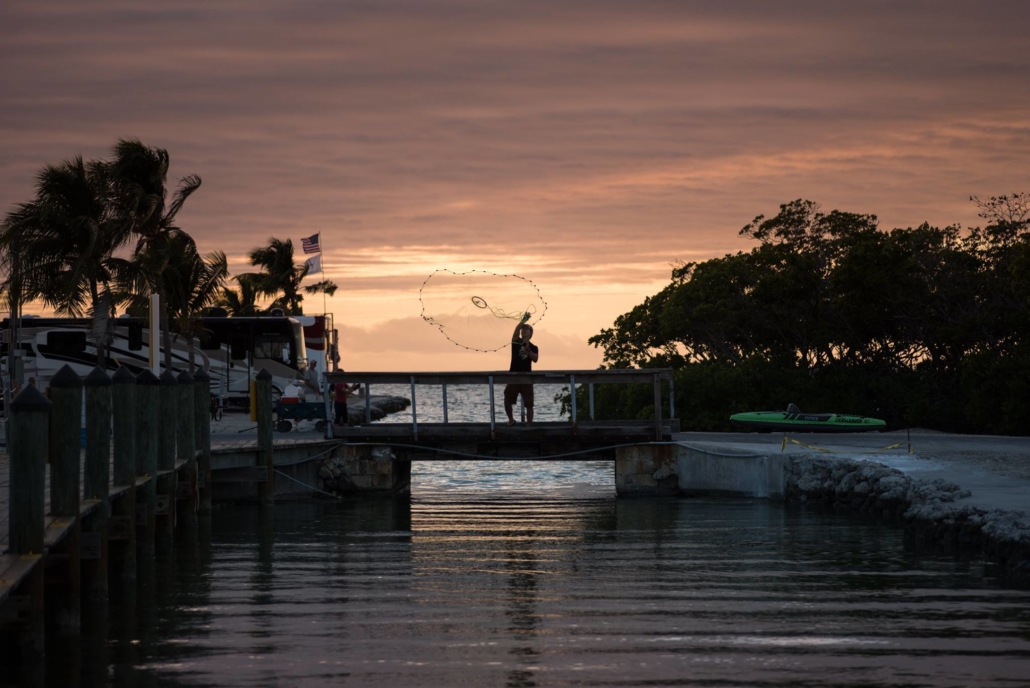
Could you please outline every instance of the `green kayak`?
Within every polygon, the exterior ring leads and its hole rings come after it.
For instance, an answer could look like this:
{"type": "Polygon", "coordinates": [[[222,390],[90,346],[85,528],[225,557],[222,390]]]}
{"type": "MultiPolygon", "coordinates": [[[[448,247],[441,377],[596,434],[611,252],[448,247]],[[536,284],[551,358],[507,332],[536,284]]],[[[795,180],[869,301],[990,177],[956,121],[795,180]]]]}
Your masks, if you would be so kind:
{"type": "Polygon", "coordinates": [[[763,432],[782,431],[819,432],[823,433],[881,431],[887,428],[884,420],[853,415],[828,413],[802,413],[795,404],[790,404],[786,411],[747,412],[735,414],[730,417],[731,423],[738,428],[763,432]]]}

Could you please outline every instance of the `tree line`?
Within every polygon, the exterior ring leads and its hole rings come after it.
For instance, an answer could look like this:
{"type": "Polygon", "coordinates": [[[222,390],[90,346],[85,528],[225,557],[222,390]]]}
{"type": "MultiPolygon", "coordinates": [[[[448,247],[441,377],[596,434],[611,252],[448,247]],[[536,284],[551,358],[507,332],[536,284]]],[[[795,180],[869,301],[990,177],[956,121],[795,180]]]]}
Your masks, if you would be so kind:
{"type": "Polygon", "coordinates": [[[199,319],[212,306],[224,307],[235,316],[260,314],[259,299],[271,300],[269,308],[280,308],[287,314],[302,314],[303,294],[325,293],[332,295],[337,288],[330,279],[302,287],[308,267],[295,261],[292,240],[275,238],[248,253],[249,263],[259,270],[231,277],[224,251],[201,254],[194,239],[178,225],[177,217],[187,200],[202,186],[199,175],[184,176],[169,196],[168,176],[170,160],[167,150],[148,146],[136,139],[121,139],[113,146],[110,159],[85,161],[80,157],[45,166],[37,173],[33,198],[14,207],[0,224],[0,289],[12,316],[20,316],[24,304],[37,302],[61,315],[93,318],[99,359],[103,366],[106,324],[120,306],[130,315],[145,316],[149,310],[149,295],[156,292],[161,298],[165,366],[170,367],[172,332],[193,341],[199,319]]]}
{"type": "MultiPolygon", "coordinates": [[[[823,213],[813,201],[798,200],[782,205],[774,217],[757,216],[739,234],[758,243],[751,251],[674,266],[669,284],[588,341],[603,350],[605,367],[672,367],[675,371],[676,411],[684,430],[729,430],[728,416],[741,411],[783,409],[791,401],[805,410],[843,412],[884,418],[892,427],[924,427],[957,432],[1030,434],[1030,193],[972,199],[987,224],[964,231],[959,226],[880,229],[876,216],[838,211],[823,213]]],[[[649,392],[607,385],[596,390],[599,417],[653,417],[649,392]]]]}

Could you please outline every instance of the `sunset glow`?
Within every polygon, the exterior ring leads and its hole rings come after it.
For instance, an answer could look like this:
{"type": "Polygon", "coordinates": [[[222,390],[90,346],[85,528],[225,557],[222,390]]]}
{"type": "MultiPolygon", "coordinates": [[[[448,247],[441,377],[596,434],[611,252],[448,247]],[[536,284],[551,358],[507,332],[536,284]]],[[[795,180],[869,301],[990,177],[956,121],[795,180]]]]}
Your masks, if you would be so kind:
{"type": "MultiPolygon", "coordinates": [[[[171,179],[198,173],[205,181],[178,218],[203,251],[225,250],[234,274],[247,269],[245,253],[268,239],[323,234],[325,275],[341,287],[328,304],[341,330],[344,367],[351,370],[506,368],[505,356],[464,353],[450,344],[419,318],[418,287],[436,269],[515,272],[538,284],[550,308],[535,337],[541,348],[540,368],[591,368],[601,359],[585,340],[668,282],[671,265],[751,248],[736,232],[757,214],[774,214],[780,203],[806,197],[832,208],[879,215],[883,227],[980,223],[967,197],[1030,190],[1030,53],[1025,49],[1030,6],[1023,2],[843,3],[374,2],[288,3],[269,0],[146,4],[109,0],[102,2],[4,2],[0,10],[0,92],[0,202],[5,210],[29,197],[38,167],[78,155],[103,158],[118,137],[137,137],[172,154],[171,179]]],[[[321,297],[308,297],[306,312],[321,312],[321,297]]]]}

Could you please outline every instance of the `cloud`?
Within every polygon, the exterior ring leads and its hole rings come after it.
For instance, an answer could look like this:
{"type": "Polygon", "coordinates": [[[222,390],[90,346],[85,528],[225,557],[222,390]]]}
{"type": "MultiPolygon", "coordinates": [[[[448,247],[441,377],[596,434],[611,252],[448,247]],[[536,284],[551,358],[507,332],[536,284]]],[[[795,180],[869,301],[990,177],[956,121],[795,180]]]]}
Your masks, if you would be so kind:
{"type": "Polygon", "coordinates": [[[876,213],[885,225],[978,223],[967,197],[1024,190],[1030,181],[1030,53],[1024,48],[1030,5],[1022,1],[905,3],[591,1],[504,3],[412,0],[287,2],[260,0],[142,5],[124,0],[90,2],[9,0],[0,6],[0,91],[0,209],[28,198],[39,165],[78,155],[102,157],[118,137],[135,136],[171,151],[173,178],[196,172],[205,180],[179,217],[205,250],[225,249],[237,265],[246,251],[270,237],[324,233],[328,274],[342,286],[329,308],[372,323],[403,317],[418,282],[436,268],[466,266],[526,273],[547,292],[582,293],[553,331],[575,336],[612,323],[615,305],[641,301],[675,262],[749,249],[736,233],[751,218],[799,196],[821,202],[824,208],[876,213]],[[612,288],[624,296],[615,300],[593,297],[612,288]]]}

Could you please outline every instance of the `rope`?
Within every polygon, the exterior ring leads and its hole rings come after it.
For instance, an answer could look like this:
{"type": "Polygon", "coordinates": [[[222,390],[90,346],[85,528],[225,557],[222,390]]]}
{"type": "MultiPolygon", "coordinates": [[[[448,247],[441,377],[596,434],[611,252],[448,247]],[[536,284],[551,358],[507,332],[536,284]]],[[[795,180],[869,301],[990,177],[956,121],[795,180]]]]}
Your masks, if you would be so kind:
{"type": "Polygon", "coordinates": [[[873,454],[885,451],[905,447],[907,443],[907,454],[913,454],[914,452],[910,442],[899,442],[876,449],[861,451],[839,451],[805,443],[793,438],[788,437],[784,435],[781,445],[781,454],[788,444],[793,444],[816,451],[832,454],[856,454],[860,455],[873,454]]]}
{"type": "Polygon", "coordinates": [[[562,453],[529,457],[504,457],[476,454],[441,448],[400,443],[392,442],[347,442],[345,446],[384,446],[399,447],[427,451],[464,457],[470,459],[498,461],[519,460],[552,460],[586,454],[591,454],[601,451],[622,448],[641,446],[680,446],[721,456],[740,458],[759,458],[760,454],[717,454],[706,449],[694,447],[682,442],[670,441],[661,441],[626,443],[602,446],[594,448],[562,453]]]}
{"type": "Polygon", "coordinates": [[[326,492],[317,488],[302,482],[275,468],[275,473],[284,477],[300,485],[320,494],[332,497],[338,500],[342,500],[341,496],[326,492]]]}

